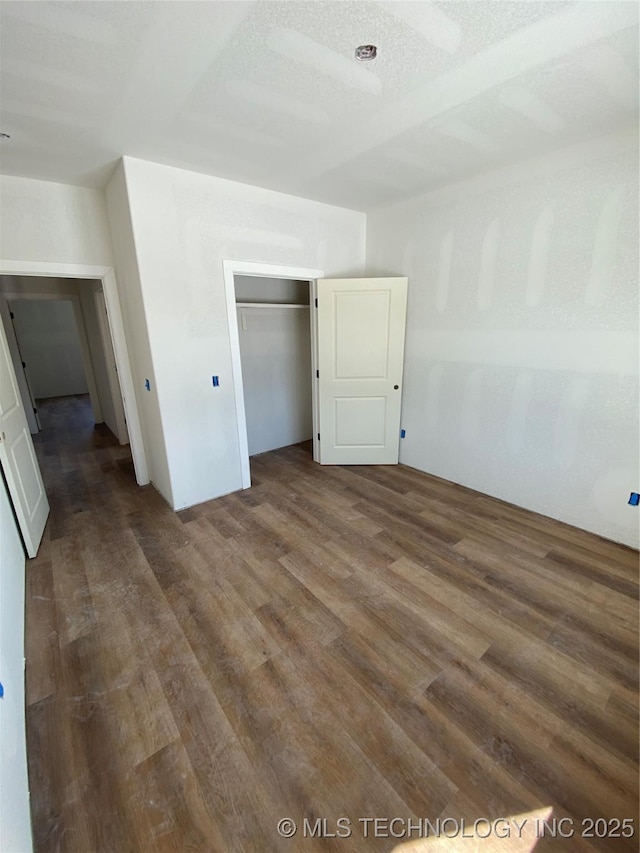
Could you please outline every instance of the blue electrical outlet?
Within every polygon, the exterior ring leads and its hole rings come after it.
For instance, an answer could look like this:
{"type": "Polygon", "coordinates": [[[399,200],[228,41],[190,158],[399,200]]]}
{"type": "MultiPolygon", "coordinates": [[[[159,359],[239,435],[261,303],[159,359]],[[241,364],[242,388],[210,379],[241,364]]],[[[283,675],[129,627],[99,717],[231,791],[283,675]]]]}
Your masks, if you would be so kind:
{"type": "Polygon", "coordinates": [[[150,381],[149,379],[145,379],[145,383],[144,384],[147,391],[150,391],[150,381]]]}
{"type": "Polygon", "coordinates": [[[401,439],[404,439],[406,436],[406,431],[405,429],[401,429],[400,434],[401,439]]]}
{"type": "Polygon", "coordinates": [[[219,387],[219,378],[217,375],[213,375],[212,378],[213,387],[219,387]]]}
{"type": "Polygon", "coordinates": [[[640,495],[639,493],[631,492],[628,504],[634,506],[638,506],[640,503],[640,495]]]}

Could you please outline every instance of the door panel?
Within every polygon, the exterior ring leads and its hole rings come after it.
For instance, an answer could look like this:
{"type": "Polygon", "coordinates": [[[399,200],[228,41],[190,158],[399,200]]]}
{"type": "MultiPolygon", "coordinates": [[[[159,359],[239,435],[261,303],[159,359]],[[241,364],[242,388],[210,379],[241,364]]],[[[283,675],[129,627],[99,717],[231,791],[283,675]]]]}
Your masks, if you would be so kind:
{"type": "Polygon", "coordinates": [[[334,306],[336,326],[336,379],[362,379],[377,378],[386,379],[388,370],[388,329],[390,302],[389,291],[370,291],[366,292],[349,291],[334,293],[334,306]]]}
{"type": "Polygon", "coordinates": [[[336,397],[334,401],[335,411],[336,445],[340,447],[354,447],[365,445],[372,447],[380,447],[384,445],[385,436],[386,408],[386,397],[336,397]]]}
{"type": "Polygon", "coordinates": [[[8,346],[13,365],[19,391],[24,407],[31,434],[38,434],[40,426],[33,396],[18,344],[8,302],[5,298],[0,297],[0,314],[7,339],[8,346]]]}
{"type": "Polygon", "coordinates": [[[4,327],[0,323],[0,461],[28,555],[32,558],[36,555],[49,511],[49,507],[31,437],[11,360],[4,327]]]}
{"type": "Polygon", "coordinates": [[[376,279],[322,279],[317,281],[318,364],[319,461],[323,464],[396,464],[398,460],[402,377],[406,314],[407,278],[380,278],[376,279]]]}

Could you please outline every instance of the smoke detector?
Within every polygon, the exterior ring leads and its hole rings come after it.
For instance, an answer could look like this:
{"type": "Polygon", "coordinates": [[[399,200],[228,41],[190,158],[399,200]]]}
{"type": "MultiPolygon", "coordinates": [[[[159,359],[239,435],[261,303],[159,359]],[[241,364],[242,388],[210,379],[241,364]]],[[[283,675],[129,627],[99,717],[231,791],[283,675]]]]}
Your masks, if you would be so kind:
{"type": "Polygon", "coordinates": [[[377,49],[376,45],[370,44],[359,45],[355,50],[355,58],[360,61],[369,61],[375,59],[377,55],[377,49]]]}

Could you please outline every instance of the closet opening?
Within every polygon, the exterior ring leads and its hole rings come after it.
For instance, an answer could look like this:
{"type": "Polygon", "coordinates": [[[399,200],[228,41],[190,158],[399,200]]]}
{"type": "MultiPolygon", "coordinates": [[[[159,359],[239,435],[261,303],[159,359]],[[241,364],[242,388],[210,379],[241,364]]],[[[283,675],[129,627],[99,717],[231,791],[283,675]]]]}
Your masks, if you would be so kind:
{"type": "Polygon", "coordinates": [[[232,360],[242,481],[242,489],[251,487],[250,456],[311,440],[313,459],[318,459],[316,353],[317,330],[315,304],[316,280],[325,276],[322,270],[299,268],[227,260],[223,262],[232,360]]]}
{"type": "Polygon", "coordinates": [[[237,274],[234,279],[241,368],[249,457],[284,447],[313,440],[313,398],[310,293],[310,281],[243,275],[237,274]]]}

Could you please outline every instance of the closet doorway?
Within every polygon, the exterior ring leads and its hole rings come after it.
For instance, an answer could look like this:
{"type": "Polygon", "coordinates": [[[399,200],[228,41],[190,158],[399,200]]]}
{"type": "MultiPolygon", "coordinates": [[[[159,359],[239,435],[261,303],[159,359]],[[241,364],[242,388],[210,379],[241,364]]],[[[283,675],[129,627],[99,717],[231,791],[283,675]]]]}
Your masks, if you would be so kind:
{"type": "Polygon", "coordinates": [[[324,276],[322,271],[229,261],[224,261],[224,267],[238,422],[238,433],[241,457],[243,488],[251,486],[249,456],[312,439],[315,459],[317,455],[317,437],[315,429],[317,405],[316,369],[315,280],[324,276]]]}
{"type": "Polygon", "coordinates": [[[310,313],[309,282],[290,279],[261,278],[236,275],[235,280],[236,305],[249,456],[310,440],[313,436],[310,313]]]}

